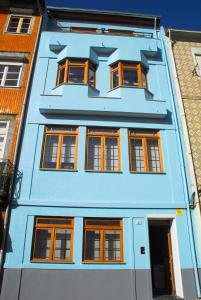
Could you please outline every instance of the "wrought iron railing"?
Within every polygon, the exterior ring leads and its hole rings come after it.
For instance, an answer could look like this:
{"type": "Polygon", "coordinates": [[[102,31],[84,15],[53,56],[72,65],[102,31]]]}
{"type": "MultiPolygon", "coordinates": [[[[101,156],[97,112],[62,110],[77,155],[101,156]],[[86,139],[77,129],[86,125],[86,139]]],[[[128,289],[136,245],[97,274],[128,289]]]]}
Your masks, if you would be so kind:
{"type": "Polygon", "coordinates": [[[6,206],[6,203],[7,205],[9,195],[10,187],[14,173],[14,166],[10,160],[0,160],[0,206],[6,206]]]}

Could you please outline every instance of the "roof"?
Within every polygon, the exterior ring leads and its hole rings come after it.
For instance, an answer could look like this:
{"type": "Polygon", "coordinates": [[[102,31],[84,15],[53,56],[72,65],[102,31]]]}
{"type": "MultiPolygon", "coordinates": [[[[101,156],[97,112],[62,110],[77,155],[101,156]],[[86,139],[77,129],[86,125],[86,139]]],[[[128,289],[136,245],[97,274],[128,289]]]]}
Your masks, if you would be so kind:
{"type": "Polygon", "coordinates": [[[47,10],[49,15],[56,18],[61,18],[66,19],[86,21],[99,22],[105,23],[126,24],[138,25],[141,26],[158,28],[160,25],[160,16],[131,13],[129,12],[109,11],[101,10],[83,9],[77,8],[57,7],[47,6],[47,10]]]}
{"type": "Polygon", "coordinates": [[[187,30],[173,29],[168,29],[167,28],[166,33],[170,38],[172,40],[186,41],[197,42],[201,42],[201,31],[191,31],[187,30]]]}

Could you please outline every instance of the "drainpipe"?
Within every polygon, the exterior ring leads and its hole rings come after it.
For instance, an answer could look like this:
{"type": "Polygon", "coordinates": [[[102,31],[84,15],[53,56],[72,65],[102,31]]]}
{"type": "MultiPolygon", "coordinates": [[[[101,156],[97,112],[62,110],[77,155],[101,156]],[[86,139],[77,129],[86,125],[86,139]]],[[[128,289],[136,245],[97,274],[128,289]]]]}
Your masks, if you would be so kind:
{"type": "Polygon", "coordinates": [[[168,85],[170,89],[171,93],[171,97],[172,107],[174,112],[174,116],[176,127],[178,131],[177,140],[178,138],[178,144],[179,148],[178,149],[181,156],[182,161],[184,168],[185,169],[181,168],[182,174],[184,179],[185,197],[184,197],[186,205],[187,211],[187,221],[189,230],[190,244],[191,251],[192,257],[193,267],[195,279],[196,287],[198,298],[200,298],[201,297],[200,288],[199,277],[197,265],[196,252],[194,237],[193,232],[193,228],[190,210],[189,203],[189,197],[190,193],[188,185],[188,181],[186,171],[187,173],[186,168],[184,156],[184,150],[183,150],[181,134],[179,129],[180,127],[179,119],[178,118],[176,104],[174,100],[174,91],[171,79],[171,73],[170,68],[168,62],[168,57],[164,43],[164,41],[161,37],[161,35],[160,34],[160,38],[164,54],[164,57],[168,72],[168,85]]]}
{"type": "Polygon", "coordinates": [[[11,208],[12,200],[14,189],[14,185],[15,179],[17,175],[17,172],[20,154],[20,148],[23,138],[23,129],[25,124],[27,107],[28,107],[28,98],[31,86],[31,82],[33,75],[34,63],[35,63],[38,45],[38,43],[40,36],[42,24],[43,17],[41,8],[40,7],[39,0],[37,0],[38,10],[39,10],[40,18],[35,44],[32,59],[32,63],[31,61],[30,67],[26,90],[24,100],[22,107],[20,125],[19,123],[18,135],[15,149],[15,154],[13,163],[14,165],[14,174],[10,184],[11,188],[11,189],[8,200],[8,204],[6,210],[5,217],[2,240],[0,254],[0,289],[1,291],[2,278],[3,270],[3,266],[5,254],[6,240],[7,235],[10,221],[11,208]]]}

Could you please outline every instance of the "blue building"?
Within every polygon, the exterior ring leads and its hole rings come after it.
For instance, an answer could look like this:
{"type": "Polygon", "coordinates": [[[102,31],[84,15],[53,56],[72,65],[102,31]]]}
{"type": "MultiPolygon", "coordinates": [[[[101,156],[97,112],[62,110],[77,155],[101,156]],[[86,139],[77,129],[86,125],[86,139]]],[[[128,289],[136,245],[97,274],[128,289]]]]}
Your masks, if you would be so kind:
{"type": "Polygon", "coordinates": [[[59,299],[86,300],[139,300],[164,299],[168,295],[172,299],[180,298],[190,300],[199,296],[199,281],[190,209],[191,192],[184,168],[181,139],[178,130],[178,123],[163,37],[159,17],[124,13],[92,11],[49,7],[44,22],[39,47],[29,104],[19,165],[19,169],[23,174],[17,185],[14,197],[1,298],[5,300],[59,299]]]}

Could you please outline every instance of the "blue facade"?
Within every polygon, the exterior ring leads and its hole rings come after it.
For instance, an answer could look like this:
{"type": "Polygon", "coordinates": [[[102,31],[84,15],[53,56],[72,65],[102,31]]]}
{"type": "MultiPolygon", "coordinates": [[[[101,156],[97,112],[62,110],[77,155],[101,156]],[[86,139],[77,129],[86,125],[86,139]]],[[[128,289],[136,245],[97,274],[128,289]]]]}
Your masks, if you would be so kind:
{"type": "MultiPolygon", "coordinates": [[[[73,20],[68,16],[68,10],[59,17],[59,12],[55,18],[53,7],[46,16],[41,36],[28,108],[26,123],[19,165],[19,169],[23,174],[17,185],[14,197],[7,252],[4,268],[3,299],[55,299],[54,290],[59,299],[65,299],[67,293],[74,299],[86,299],[93,300],[97,291],[89,286],[97,284],[102,287],[96,299],[117,299],[126,300],[137,299],[144,300],[153,298],[153,269],[151,274],[149,230],[151,221],[170,222],[171,250],[173,257],[173,284],[171,293],[186,299],[194,299],[197,295],[197,276],[195,262],[195,254],[188,205],[191,194],[187,182],[182,154],[182,150],[173,100],[174,96],[172,91],[163,43],[163,30],[154,25],[155,16],[147,18],[154,21],[152,25],[121,24],[121,18],[118,24],[101,21],[73,20]],[[36,262],[31,260],[32,255],[34,224],[35,218],[40,216],[51,217],[74,217],[73,259],[72,263],[36,262]],[[83,261],[84,218],[119,218],[123,220],[123,263],[91,263],[83,261]],[[78,127],[78,139],[77,170],[42,170],[41,163],[45,125],[65,125],[78,127]],[[117,172],[95,172],[86,170],[86,134],[89,127],[117,128],[120,132],[120,159],[121,169],[117,172]],[[156,130],[160,132],[161,151],[164,168],[163,172],[130,172],[129,159],[128,128],[156,130]],[[67,84],[56,85],[58,65],[65,58],[76,59],[88,59],[97,66],[96,77],[96,88],[82,84],[67,84]],[[147,69],[148,89],[140,87],[120,87],[110,90],[110,66],[119,61],[139,62],[147,69]],[[105,34],[103,29],[135,30],[136,36],[126,36],[105,34]],[[78,33],[70,32],[69,27],[99,28],[98,34],[78,33]],[[7,279],[15,281],[14,296],[6,284],[7,279]],[[73,288],[72,277],[75,285],[85,285],[80,296],[73,288]],[[110,289],[110,279],[118,277],[110,289]],[[64,285],[58,278],[64,278],[67,276],[64,285]],[[37,278],[41,278],[40,287],[37,286],[37,278]],[[42,279],[41,274],[46,274],[46,279],[42,279]],[[122,297],[121,290],[127,291],[122,297]],[[104,277],[109,279],[104,283],[104,277]],[[104,274],[100,279],[99,274],[104,274]],[[81,276],[81,281],[77,280],[81,276]]],[[[112,21],[114,16],[110,15],[112,21]]]]}

